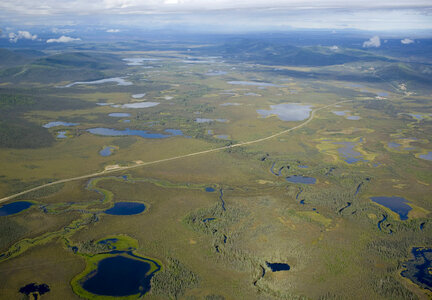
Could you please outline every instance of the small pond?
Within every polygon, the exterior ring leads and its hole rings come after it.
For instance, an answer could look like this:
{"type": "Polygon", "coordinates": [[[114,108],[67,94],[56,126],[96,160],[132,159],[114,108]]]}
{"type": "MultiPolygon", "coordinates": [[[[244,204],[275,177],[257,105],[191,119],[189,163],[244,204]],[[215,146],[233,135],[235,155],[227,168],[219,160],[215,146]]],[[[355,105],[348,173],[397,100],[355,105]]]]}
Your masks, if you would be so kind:
{"type": "Polygon", "coordinates": [[[205,190],[207,192],[215,192],[215,189],[212,187],[206,187],[205,190]]]}
{"type": "Polygon", "coordinates": [[[133,93],[132,98],[137,99],[139,99],[143,98],[146,94],[147,93],[142,93],[140,94],[134,94],[133,93]]]}
{"type": "Polygon", "coordinates": [[[58,130],[57,135],[56,137],[60,139],[64,139],[67,138],[66,133],[68,132],[64,131],[59,131],[58,130]]]}
{"type": "Polygon", "coordinates": [[[384,206],[388,208],[394,212],[398,214],[401,220],[407,220],[408,218],[408,214],[412,209],[413,208],[406,203],[410,203],[410,201],[406,200],[407,199],[400,197],[392,196],[390,197],[370,197],[370,199],[374,202],[384,206]]]}
{"type": "Polygon", "coordinates": [[[271,269],[272,272],[282,271],[286,271],[290,270],[290,266],[288,264],[284,263],[272,263],[266,262],[267,266],[271,269]]]}
{"type": "Polygon", "coordinates": [[[398,148],[402,145],[401,144],[393,142],[390,142],[386,145],[390,148],[398,148]]]}
{"type": "Polygon", "coordinates": [[[111,215],[133,215],[142,213],[145,209],[146,208],[144,204],[137,202],[116,202],[113,207],[104,211],[104,213],[111,215]]]}
{"type": "Polygon", "coordinates": [[[310,184],[315,184],[316,182],[316,178],[304,176],[293,175],[293,176],[286,177],[286,180],[289,182],[293,183],[310,184]]]}
{"type": "Polygon", "coordinates": [[[229,135],[216,135],[216,138],[220,139],[224,139],[225,140],[229,139],[229,135]]]}
{"type": "Polygon", "coordinates": [[[362,118],[359,116],[347,116],[346,119],[351,120],[359,120],[362,118]]]}
{"type": "Polygon", "coordinates": [[[99,152],[100,155],[105,157],[110,156],[115,148],[110,146],[106,146],[108,147],[105,147],[100,151],[99,152]]]}
{"type": "Polygon", "coordinates": [[[305,105],[293,103],[286,103],[284,104],[270,105],[271,110],[257,110],[258,114],[259,114],[263,117],[268,117],[274,115],[276,115],[280,120],[285,121],[301,121],[307,119],[310,115],[311,110],[312,110],[310,105],[305,105]]]}
{"type": "Polygon", "coordinates": [[[19,213],[20,212],[28,208],[33,205],[33,203],[25,201],[16,201],[18,202],[14,202],[7,204],[6,204],[0,207],[0,216],[6,216],[19,213]]]}

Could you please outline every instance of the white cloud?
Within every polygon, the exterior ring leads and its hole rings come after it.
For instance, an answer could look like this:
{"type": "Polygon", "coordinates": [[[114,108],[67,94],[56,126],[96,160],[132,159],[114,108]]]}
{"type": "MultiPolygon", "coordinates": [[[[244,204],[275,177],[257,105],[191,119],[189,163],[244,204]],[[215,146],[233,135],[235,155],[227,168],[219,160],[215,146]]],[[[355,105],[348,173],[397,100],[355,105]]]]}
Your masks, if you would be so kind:
{"type": "Polygon", "coordinates": [[[335,51],[339,50],[339,47],[335,45],[333,46],[332,47],[331,45],[330,50],[335,51]]]}
{"type": "Polygon", "coordinates": [[[117,33],[121,31],[118,29],[109,29],[105,31],[108,33],[117,33]]]}
{"type": "Polygon", "coordinates": [[[414,43],[414,40],[407,38],[403,39],[401,41],[402,44],[410,44],[414,43]]]}
{"type": "Polygon", "coordinates": [[[45,42],[50,43],[66,43],[75,41],[79,41],[82,39],[78,38],[74,38],[66,36],[61,36],[60,38],[54,39],[49,39],[45,42]]]}
{"type": "Polygon", "coordinates": [[[30,32],[26,31],[18,31],[18,33],[12,33],[14,32],[9,33],[9,38],[10,42],[16,42],[20,39],[24,39],[35,40],[37,39],[37,35],[32,35],[30,32]]]}
{"type": "Polygon", "coordinates": [[[381,42],[379,36],[375,36],[366,41],[363,43],[363,47],[369,48],[370,47],[375,47],[377,48],[381,46],[381,42]]]}

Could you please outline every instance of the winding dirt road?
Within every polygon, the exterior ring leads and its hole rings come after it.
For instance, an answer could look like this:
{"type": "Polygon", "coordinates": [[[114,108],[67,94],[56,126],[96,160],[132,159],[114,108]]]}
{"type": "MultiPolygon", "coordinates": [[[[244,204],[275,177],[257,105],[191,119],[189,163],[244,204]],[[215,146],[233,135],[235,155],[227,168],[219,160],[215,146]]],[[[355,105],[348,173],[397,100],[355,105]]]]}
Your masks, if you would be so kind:
{"type": "Polygon", "coordinates": [[[235,144],[211,149],[172,157],[153,161],[145,162],[140,162],[130,166],[117,167],[94,173],[60,180],[38,186],[6,197],[0,199],[0,203],[8,201],[13,199],[24,194],[42,189],[46,187],[78,180],[90,178],[104,175],[120,171],[151,165],[175,160],[185,158],[196,156],[219,151],[237,147],[249,145],[262,142],[285,134],[305,126],[309,123],[314,119],[316,113],[321,110],[325,109],[329,107],[348,102],[352,102],[354,100],[345,100],[321,107],[316,109],[312,111],[310,116],[307,120],[300,124],[296,126],[291,128],[263,138],[246,142],[242,142],[235,144]]]}

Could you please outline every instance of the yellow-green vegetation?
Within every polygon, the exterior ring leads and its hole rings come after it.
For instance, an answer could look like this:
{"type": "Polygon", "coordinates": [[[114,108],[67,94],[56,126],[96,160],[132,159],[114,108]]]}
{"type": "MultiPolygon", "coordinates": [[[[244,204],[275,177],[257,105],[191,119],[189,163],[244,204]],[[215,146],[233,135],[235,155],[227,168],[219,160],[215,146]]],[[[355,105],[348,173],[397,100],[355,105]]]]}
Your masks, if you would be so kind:
{"type": "MultiPolygon", "coordinates": [[[[52,290],[44,296],[48,299],[111,299],[115,297],[92,294],[83,288],[83,282],[94,275],[99,263],[106,258],[120,256],[150,263],[150,292],[126,296],[122,299],[412,299],[428,297],[427,290],[400,276],[404,262],[410,259],[411,247],[432,246],[431,199],[432,176],[431,161],[416,158],[429,152],[432,126],[429,116],[417,121],[407,114],[413,112],[430,113],[431,92],[408,82],[408,89],[417,92],[409,95],[398,87],[401,82],[376,80],[371,74],[381,74],[395,63],[387,60],[374,62],[357,61],[327,66],[286,65],[267,56],[263,62],[251,64],[242,60],[243,54],[228,62],[214,57],[214,53],[200,53],[205,46],[187,44],[188,54],[201,63],[190,63],[184,52],[176,49],[141,51],[122,43],[115,51],[101,46],[104,53],[95,58],[95,52],[55,56],[56,61],[77,61],[81,55],[86,63],[96,63],[94,70],[83,73],[83,67],[65,67],[71,73],[62,75],[58,64],[48,66],[54,74],[39,81],[34,72],[47,72],[29,64],[32,72],[6,78],[0,94],[0,166],[0,198],[59,180],[91,174],[95,175],[45,187],[10,200],[6,204],[19,200],[33,201],[34,206],[22,212],[0,217],[0,298],[16,299],[19,288],[31,282],[47,283],[52,290]],[[276,117],[262,118],[256,111],[283,103],[306,104],[317,110],[311,120],[283,121],[276,117]],[[410,199],[408,220],[401,221],[397,213],[370,201],[371,196],[394,196],[410,199]],[[106,136],[89,133],[90,128],[132,129],[169,136],[161,138],[145,138],[138,136],[106,136]],[[145,203],[145,211],[137,214],[111,215],[103,212],[122,202],[145,203]],[[121,76],[134,84],[125,87],[114,83],[57,87],[68,83],[121,76]],[[127,66],[122,58],[156,58],[145,62],[143,66],[127,66]],[[313,184],[287,182],[289,176],[302,176],[315,179],[313,184]],[[283,263],[291,266],[289,271],[272,272],[267,263],[283,263]],[[341,149],[347,144],[359,160],[348,163],[341,149]],[[140,102],[159,102],[155,107],[131,108],[122,105],[140,102]],[[116,149],[110,156],[100,156],[99,151],[108,145],[116,149]],[[58,121],[78,124],[43,128],[44,124],[58,121]],[[126,118],[108,117],[108,113],[130,113],[126,118]],[[260,142],[229,148],[222,147],[255,140],[260,142]],[[67,139],[56,139],[58,131],[67,131],[67,139]],[[181,135],[167,134],[166,129],[181,130],[181,135]],[[348,111],[346,116],[335,115],[332,111],[348,111]],[[399,148],[388,147],[389,141],[401,144],[399,148]],[[351,121],[345,117],[359,115],[360,119],[351,121]],[[143,98],[135,99],[131,95],[144,94],[143,98]],[[122,171],[121,166],[134,167],[122,171]]],[[[326,59],[334,54],[321,47],[306,52],[317,51],[326,59]]]]}

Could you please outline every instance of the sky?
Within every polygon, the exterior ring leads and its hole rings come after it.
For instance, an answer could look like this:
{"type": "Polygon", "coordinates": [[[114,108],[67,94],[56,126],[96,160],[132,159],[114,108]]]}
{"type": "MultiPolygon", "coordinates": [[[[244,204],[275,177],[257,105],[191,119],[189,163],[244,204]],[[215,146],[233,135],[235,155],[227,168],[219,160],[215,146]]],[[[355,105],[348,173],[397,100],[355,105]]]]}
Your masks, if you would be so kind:
{"type": "Polygon", "coordinates": [[[112,27],[113,31],[126,26],[133,27],[162,28],[174,27],[178,28],[194,28],[198,30],[243,31],[270,30],[284,30],[288,28],[312,28],[355,29],[377,31],[401,31],[432,30],[432,0],[316,0],[312,1],[286,0],[91,0],[1,0],[0,5],[0,14],[1,26],[11,26],[19,29],[19,25],[26,26],[52,26],[95,25],[112,27]]]}

